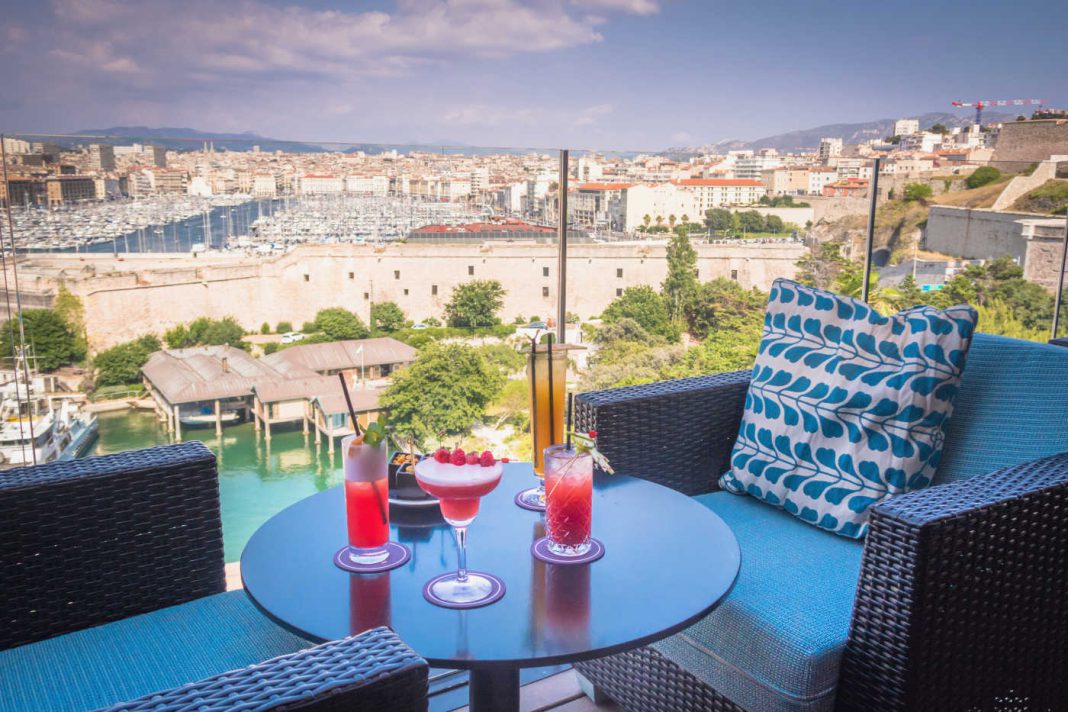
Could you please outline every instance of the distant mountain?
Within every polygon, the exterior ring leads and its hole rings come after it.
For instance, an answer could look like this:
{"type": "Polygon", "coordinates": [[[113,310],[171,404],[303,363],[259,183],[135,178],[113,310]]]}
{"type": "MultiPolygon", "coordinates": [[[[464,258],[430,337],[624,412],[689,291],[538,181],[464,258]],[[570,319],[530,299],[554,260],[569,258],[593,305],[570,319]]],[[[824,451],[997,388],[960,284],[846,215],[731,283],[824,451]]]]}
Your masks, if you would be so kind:
{"type": "MultiPolygon", "coordinates": [[[[868,122],[831,124],[765,137],[751,141],[735,140],[726,140],[692,149],[675,148],[664,152],[672,154],[697,153],[724,153],[730,150],[773,148],[783,152],[817,149],[821,138],[833,137],[840,138],[847,144],[861,143],[874,139],[889,137],[892,133],[896,119],[882,119],[868,122]]],[[[970,112],[952,113],[932,112],[917,116],[902,118],[918,118],[922,130],[939,123],[951,128],[970,125],[974,119],[970,112]]],[[[984,122],[1002,122],[1015,120],[1015,114],[988,112],[984,116],[984,122]]]]}
{"type": "MultiPolygon", "coordinates": [[[[80,135],[101,136],[99,142],[119,145],[133,143],[150,143],[176,150],[200,150],[205,142],[214,142],[216,150],[241,151],[248,151],[257,145],[264,151],[282,150],[287,151],[315,152],[324,150],[315,144],[286,142],[264,137],[251,132],[234,133],[214,132],[205,132],[190,128],[170,127],[116,126],[107,128],[85,129],[75,132],[80,135]]],[[[96,139],[69,139],[67,143],[86,143],[96,139]]]]}

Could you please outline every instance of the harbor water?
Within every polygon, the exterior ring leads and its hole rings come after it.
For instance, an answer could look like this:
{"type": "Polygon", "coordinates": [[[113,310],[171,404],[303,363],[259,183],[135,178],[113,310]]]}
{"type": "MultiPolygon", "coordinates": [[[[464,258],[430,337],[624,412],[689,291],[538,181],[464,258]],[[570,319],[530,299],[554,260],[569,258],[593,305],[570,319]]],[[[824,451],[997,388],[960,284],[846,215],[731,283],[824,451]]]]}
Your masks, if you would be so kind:
{"type": "MultiPolygon", "coordinates": [[[[250,422],[224,428],[221,439],[216,437],[214,428],[183,429],[183,440],[200,440],[214,452],[218,460],[225,557],[227,562],[238,561],[243,547],[256,529],[272,516],[289,505],[322,490],[343,482],[339,449],[330,456],[324,442],[317,450],[313,436],[305,436],[299,431],[274,430],[269,449],[261,434],[258,438],[250,422]]],[[[106,454],[170,443],[167,433],[151,412],[131,410],[99,414],[99,438],[88,454],[106,454]]]]}

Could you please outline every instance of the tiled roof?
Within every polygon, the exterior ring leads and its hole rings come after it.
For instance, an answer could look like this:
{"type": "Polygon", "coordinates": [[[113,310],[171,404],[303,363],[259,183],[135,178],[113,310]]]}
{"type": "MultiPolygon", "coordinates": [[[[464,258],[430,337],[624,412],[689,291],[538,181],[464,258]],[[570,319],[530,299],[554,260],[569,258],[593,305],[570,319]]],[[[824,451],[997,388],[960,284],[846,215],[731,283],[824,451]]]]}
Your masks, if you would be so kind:
{"type": "Polygon", "coordinates": [[[279,372],[287,374],[301,368],[319,373],[369,366],[392,364],[405,364],[413,362],[417,355],[417,350],[395,339],[384,337],[362,340],[349,340],[325,343],[292,346],[260,359],[279,372]],[[358,351],[362,345],[363,350],[362,354],[358,351]]]}

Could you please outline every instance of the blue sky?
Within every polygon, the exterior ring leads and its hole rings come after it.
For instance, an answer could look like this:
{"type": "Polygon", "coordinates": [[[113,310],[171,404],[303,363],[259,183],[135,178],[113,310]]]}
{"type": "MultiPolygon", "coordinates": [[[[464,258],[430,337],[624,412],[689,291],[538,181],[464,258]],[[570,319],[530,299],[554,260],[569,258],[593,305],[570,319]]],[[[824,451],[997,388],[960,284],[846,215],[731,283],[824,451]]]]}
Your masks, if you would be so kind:
{"type": "Polygon", "coordinates": [[[948,111],[952,99],[1047,98],[1054,106],[1068,106],[1068,3],[1059,1],[877,2],[666,0],[385,0],[374,2],[267,0],[0,0],[0,60],[8,70],[0,94],[0,130],[62,132],[116,125],[181,126],[216,132],[250,131],[278,138],[394,142],[449,140],[481,145],[637,149],[699,144],[730,138],[748,139],[817,125],[948,111]]]}

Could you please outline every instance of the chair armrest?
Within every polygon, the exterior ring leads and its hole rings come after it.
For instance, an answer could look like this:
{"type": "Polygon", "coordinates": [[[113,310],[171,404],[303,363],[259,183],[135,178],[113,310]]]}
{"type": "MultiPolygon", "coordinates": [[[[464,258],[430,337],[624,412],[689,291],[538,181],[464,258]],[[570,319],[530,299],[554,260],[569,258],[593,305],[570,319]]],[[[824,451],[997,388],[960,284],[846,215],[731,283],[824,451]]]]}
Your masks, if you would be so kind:
{"type": "Polygon", "coordinates": [[[238,670],[228,672],[107,708],[111,712],[146,712],[217,709],[264,710],[368,711],[413,712],[427,710],[428,665],[391,631],[383,627],[369,630],[358,635],[282,656],[238,670]]]}
{"type": "Polygon", "coordinates": [[[188,443],[10,470],[0,474],[0,603],[4,625],[0,626],[0,650],[174,605],[226,590],[216,457],[201,442],[188,443]]]}
{"type": "Polygon", "coordinates": [[[575,426],[579,431],[597,430],[598,449],[605,453],[615,471],[660,483],[689,495],[701,494],[718,489],[718,476],[728,469],[731,451],[738,432],[751,371],[731,372],[579,394],[575,401],[575,426]]]}
{"type": "Polygon", "coordinates": [[[1068,457],[1066,453],[900,496],[873,508],[838,694],[839,706],[846,709],[988,709],[1002,706],[1052,710],[1067,700],[1068,628],[1068,457]]]}

